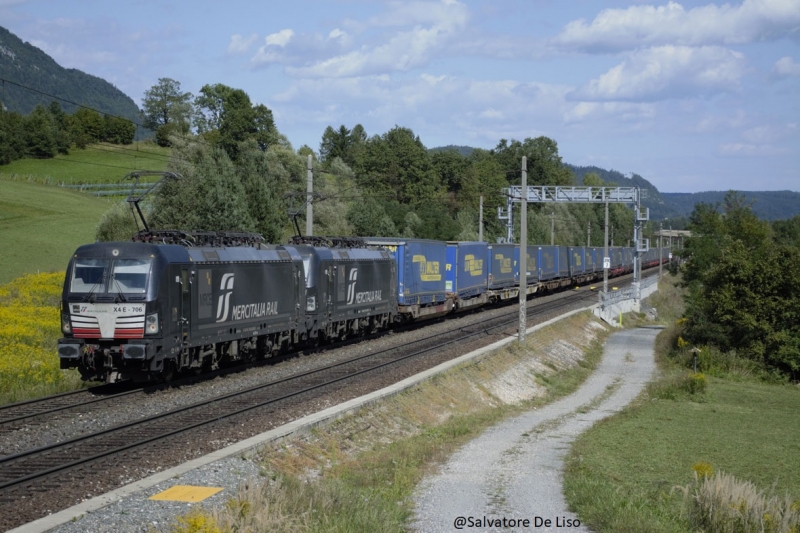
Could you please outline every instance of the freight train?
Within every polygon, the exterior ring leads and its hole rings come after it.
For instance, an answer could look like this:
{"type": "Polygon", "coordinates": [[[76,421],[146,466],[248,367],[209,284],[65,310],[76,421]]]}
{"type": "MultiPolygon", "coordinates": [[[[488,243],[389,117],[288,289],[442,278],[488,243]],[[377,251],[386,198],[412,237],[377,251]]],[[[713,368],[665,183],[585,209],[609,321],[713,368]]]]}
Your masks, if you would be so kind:
{"type": "MultiPolygon", "coordinates": [[[[61,316],[62,338],[57,342],[61,368],[77,368],[84,380],[134,381],[168,380],[179,373],[206,371],[231,362],[264,358],[288,349],[344,339],[385,329],[395,323],[441,316],[517,297],[521,289],[528,294],[589,282],[602,277],[603,248],[529,245],[523,263],[517,245],[385,238],[355,239],[300,238],[287,245],[265,244],[257,237],[240,234],[192,234],[176,232],[165,234],[151,233],[136,236],[133,242],[98,243],[81,246],[70,260],[63,290],[61,316]]],[[[633,249],[611,247],[609,276],[617,276],[633,270],[633,249]]],[[[643,256],[643,269],[658,264],[661,250],[653,249],[643,256]]]]}

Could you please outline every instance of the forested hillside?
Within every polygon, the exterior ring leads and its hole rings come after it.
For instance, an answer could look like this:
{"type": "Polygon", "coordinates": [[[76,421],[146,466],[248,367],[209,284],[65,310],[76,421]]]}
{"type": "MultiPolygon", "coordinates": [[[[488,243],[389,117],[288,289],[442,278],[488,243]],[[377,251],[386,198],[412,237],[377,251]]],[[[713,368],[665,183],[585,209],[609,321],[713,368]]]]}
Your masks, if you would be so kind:
{"type": "Polygon", "coordinates": [[[9,80],[1,85],[0,102],[5,109],[25,115],[33,111],[37,105],[47,106],[54,100],[51,95],[64,99],[58,102],[67,113],[75,113],[79,108],[66,102],[75,102],[101,112],[130,119],[141,124],[141,114],[134,101],[107,81],[75,69],[66,69],[57,64],[51,57],[37,47],[23,41],[3,27],[0,27],[0,79],[9,80]],[[47,94],[42,94],[16,86],[15,83],[47,94]]]}
{"type": "MultiPolygon", "coordinates": [[[[800,193],[791,191],[742,191],[741,194],[747,204],[751,206],[753,212],[759,219],[771,221],[776,220],[786,220],[800,214],[800,193]]],[[[666,204],[676,217],[688,217],[693,210],[695,205],[699,203],[715,204],[723,202],[727,191],[709,191],[696,193],[660,193],[666,204]]]]}

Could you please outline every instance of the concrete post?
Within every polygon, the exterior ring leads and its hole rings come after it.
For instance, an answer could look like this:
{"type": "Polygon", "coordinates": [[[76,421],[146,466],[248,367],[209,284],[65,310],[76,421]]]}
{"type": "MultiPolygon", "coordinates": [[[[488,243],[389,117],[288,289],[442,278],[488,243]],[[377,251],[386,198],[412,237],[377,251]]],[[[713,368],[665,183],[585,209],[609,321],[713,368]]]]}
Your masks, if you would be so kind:
{"type": "Polygon", "coordinates": [[[521,165],[522,187],[521,214],[520,222],[521,226],[520,236],[519,265],[520,272],[519,289],[519,327],[518,340],[520,344],[524,344],[527,326],[526,315],[527,287],[527,271],[528,267],[527,248],[527,158],[523,155],[521,165]]]}
{"type": "Polygon", "coordinates": [[[306,236],[313,236],[313,203],[312,199],[313,191],[313,173],[312,164],[313,160],[312,155],[308,155],[307,166],[307,205],[306,228],[306,236]]]}

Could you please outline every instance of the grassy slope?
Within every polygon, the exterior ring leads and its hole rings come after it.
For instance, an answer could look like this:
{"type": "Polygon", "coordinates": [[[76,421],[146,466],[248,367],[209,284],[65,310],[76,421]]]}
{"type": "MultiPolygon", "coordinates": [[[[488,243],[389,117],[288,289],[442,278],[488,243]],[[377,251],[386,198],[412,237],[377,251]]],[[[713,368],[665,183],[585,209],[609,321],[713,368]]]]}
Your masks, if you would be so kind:
{"type": "Polygon", "coordinates": [[[118,183],[123,176],[134,170],[164,170],[170,151],[149,142],[138,142],[127,146],[104,144],[91,145],[85,149],[72,149],[69,155],[59,155],[51,159],[22,159],[0,167],[0,179],[15,175],[23,177],[33,176],[35,181],[57,183],[118,183]]]}
{"type": "Polygon", "coordinates": [[[110,206],[110,200],[97,198],[81,193],[60,188],[30,183],[0,180],[0,269],[0,285],[26,273],[35,273],[39,271],[64,271],[70,256],[79,245],[93,242],[95,229],[103,212],[110,206]]]}
{"type": "Polygon", "coordinates": [[[69,155],[60,155],[51,159],[22,159],[0,167],[0,285],[26,273],[35,273],[39,271],[61,271],[65,269],[70,255],[80,245],[94,241],[96,227],[102,215],[115,200],[95,197],[69,189],[51,186],[62,183],[117,183],[125,175],[135,169],[163,170],[170,152],[150,142],[143,142],[125,146],[103,144],[93,145],[85,149],[72,149],[69,155]]]}
{"type": "Polygon", "coordinates": [[[701,461],[740,479],[753,482],[762,490],[769,490],[775,482],[777,494],[800,495],[800,415],[796,408],[800,400],[800,391],[795,387],[712,379],[703,402],[696,402],[687,397],[676,400],[652,400],[598,425],[579,439],[572,452],[565,492],[582,517],[597,531],[690,531],[689,525],[681,516],[682,494],[672,491],[672,487],[689,484],[693,478],[692,466],[701,461]]]}
{"type": "MultiPolygon", "coordinates": [[[[788,492],[795,499],[800,498],[800,463],[796,460],[800,452],[800,389],[796,386],[764,383],[752,378],[735,376],[725,379],[709,378],[707,392],[693,396],[681,390],[667,398],[658,392],[668,389],[676,377],[688,371],[677,367],[661,353],[662,377],[637,404],[617,415],[598,424],[578,438],[569,456],[565,478],[565,493],[571,509],[577,511],[584,522],[596,531],[669,532],[691,532],[686,514],[682,514],[683,495],[672,488],[692,483],[694,464],[702,462],[711,464],[714,469],[756,484],[760,490],[768,491],[774,483],[778,496],[788,492]]],[[[674,305],[677,294],[669,285],[662,293],[665,300],[674,305]]],[[[666,329],[656,342],[657,350],[665,350],[669,344],[661,337],[670,334],[666,329]]]]}

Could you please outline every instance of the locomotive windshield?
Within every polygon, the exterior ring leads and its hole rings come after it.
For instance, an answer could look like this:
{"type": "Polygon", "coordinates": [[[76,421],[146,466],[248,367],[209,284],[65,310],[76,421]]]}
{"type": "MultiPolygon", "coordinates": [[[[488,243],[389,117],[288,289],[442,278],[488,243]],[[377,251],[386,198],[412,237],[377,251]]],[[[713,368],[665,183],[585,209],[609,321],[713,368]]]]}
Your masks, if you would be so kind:
{"type": "Polygon", "coordinates": [[[70,293],[112,293],[145,294],[152,265],[152,259],[113,259],[75,258],[70,287],[70,293]]]}

